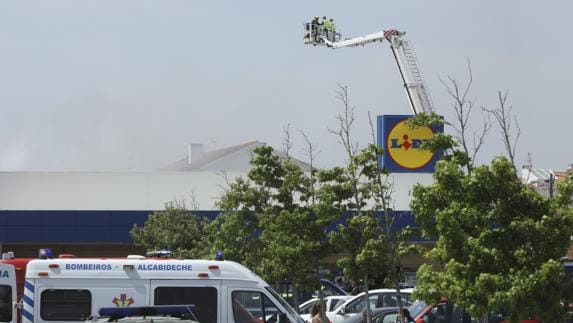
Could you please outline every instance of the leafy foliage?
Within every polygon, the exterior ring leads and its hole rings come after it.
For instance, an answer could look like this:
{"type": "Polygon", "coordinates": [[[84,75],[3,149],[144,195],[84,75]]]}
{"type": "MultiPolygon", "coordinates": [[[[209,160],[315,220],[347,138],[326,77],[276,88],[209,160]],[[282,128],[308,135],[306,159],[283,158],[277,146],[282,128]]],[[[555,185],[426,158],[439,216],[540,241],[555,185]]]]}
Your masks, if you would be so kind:
{"type": "Polygon", "coordinates": [[[290,280],[295,287],[304,289],[316,287],[317,281],[313,275],[319,267],[319,263],[329,252],[325,229],[337,215],[332,207],[314,204],[314,180],[299,167],[287,159],[280,159],[269,146],[255,148],[247,180],[240,178],[233,182],[218,206],[226,212],[213,224],[221,234],[216,235],[214,248],[223,249],[227,259],[232,259],[244,263],[267,280],[276,282],[284,280],[290,280]]]}
{"type": "MultiPolygon", "coordinates": [[[[512,163],[505,158],[495,158],[491,164],[467,170],[465,159],[455,157],[463,154],[449,146],[451,157],[438,162],[434,176],[434,184],[427,186],[418,185],[414,187],[411,206],[427,237],[436,240],[436,245],[426,256],[440,268],[427,264],[419,269],[417,294],[428,301],[444,295],[457,304],[468,309],[474,315],[484,316],[488,313],[505,310],[513,321],[535,313],[550,321],[555,321],[562,309],[560,302],[563,298],[564,274],[558,259],[565,254],[573,228],[573,214],[565,196],[554,201],[545,199],[519,181],[512,163]]],[[[564,195],[570,194],[573,189],[569,182],[560,186],[564,195]]]]}
{"type": "Polygon", "coordinates": [[[208,224],[208,220],[202,217],[193,214],[181,205],[172,203],[167,205],[165,211],[156,211],[151,214],[143,227],[134,226],[130,232],[135,245],[144,247],[148,250],[168,249],[173,252],[173,256],[188,258],[202,258],[207,256],[209,240],[205,238],[204,232],[208,224]]]}
{"type": "Polygon", "coordinates": [[[378,161],[383,152],[381,147],[371,144],[351,157],[348,166],[344,169],[339,169],[321,172],[322,190],[330,193],[335,192],[332,196],[342,212],[348,212],[347,222],[338,226],[337,230],[331,233],[331,240],[344,254],[338,259],[338,264],[343,270],[346,276],[354,280],[368,278],[370,283],[384,279],[388,285],[393,285],[401,279],[395,276],[395,268],[399,266],[401,256],[414,252],[413,244],[408,240],[410,231],[393,228],[394,214],[390,206],[391,201],[390,186],[386,179],[387,172],[380,168],[378,161]]]}

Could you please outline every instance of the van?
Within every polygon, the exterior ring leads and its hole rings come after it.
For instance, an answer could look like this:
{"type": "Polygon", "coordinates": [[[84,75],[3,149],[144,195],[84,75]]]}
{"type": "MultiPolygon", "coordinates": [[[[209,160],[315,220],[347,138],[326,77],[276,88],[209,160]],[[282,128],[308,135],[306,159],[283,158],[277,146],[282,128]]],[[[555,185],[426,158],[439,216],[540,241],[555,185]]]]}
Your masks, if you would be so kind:
{"type": "MultiPolygon", "coordinates": [[[[160,305],[193,305],[196,318],[202,323],[242,322],[255,323],[304,323],[300,317],[269,285],[247,268],[233,261],[186,260],[147,258],[139,255],[120,259],[87,259],[77,258],[55,259],[34,259],[27,264],[24,287],[22,318],[23,323],[43,322],[50,323],[83,321],[98,314],[98,309],[106,307],[155,306],[160,305]]],[[[15,291],[15,280],[11,288],[15,291]]]]}
{"type": "Polygon", "coordinates": [[[16,274],[14,265],[8,264],[0,264],[0,322],[5,322],[16,323],[18,315],[16,310],[15,310],[17,303],[16,274]]]}

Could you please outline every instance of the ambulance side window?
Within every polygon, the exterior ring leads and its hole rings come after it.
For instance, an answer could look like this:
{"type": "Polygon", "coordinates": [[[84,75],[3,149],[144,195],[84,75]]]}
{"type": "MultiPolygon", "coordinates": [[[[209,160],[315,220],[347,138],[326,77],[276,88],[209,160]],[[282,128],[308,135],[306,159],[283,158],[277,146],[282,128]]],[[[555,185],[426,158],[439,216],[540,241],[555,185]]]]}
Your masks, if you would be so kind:
{"type": "Polygon", "coordinates": [[[0,322],[12,322],[12,290],[11,286],[4,285],[0,285],[0,322]]]}
{"type": "Polygon", "coordinates": [[[41,295],[40,313],[42,319],[48,321],[73,321],[86,320],[91,314],[91,308],[92,296],[89,290],[71,289],[50,289],[42,291],[41,295]]]}
{"type": "Polygon", "coordinates": [[[233,313],[235,323],[261,323],[265,322],[270,323],[274,323],[278,322],[280,312],[276,306],[271,302],[269,298],[262,293],[253,291],[232,291],[233,313]]]}
{"type": "Polygon", "coordinates": [[[154,305],[194,305],[193,313],[201,323],[212,323],[217,322],[217,315],[218,311],[217,304],[217,289],[214,287],[157,287],[154,291],[154,305]]]}

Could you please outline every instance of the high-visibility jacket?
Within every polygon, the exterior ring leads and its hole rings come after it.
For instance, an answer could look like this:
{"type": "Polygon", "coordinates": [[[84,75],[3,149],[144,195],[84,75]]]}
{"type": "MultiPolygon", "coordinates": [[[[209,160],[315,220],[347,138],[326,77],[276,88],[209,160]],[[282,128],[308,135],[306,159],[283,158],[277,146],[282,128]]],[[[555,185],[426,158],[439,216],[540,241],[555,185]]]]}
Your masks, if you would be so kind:
{"type": "Polygon", "coordinates": [[[333,22],[329,22],[329,26],[331,31],[334,32],[336,31],[336,26],[334,22],[332,21],[333,22]]]}
{"type": "Polygon", "coordinates": [[[328,31],[329,29],[330,31],[330,21],[325,19],[324,21],[323,19],[322,25],[324,29],[328,31]]]}

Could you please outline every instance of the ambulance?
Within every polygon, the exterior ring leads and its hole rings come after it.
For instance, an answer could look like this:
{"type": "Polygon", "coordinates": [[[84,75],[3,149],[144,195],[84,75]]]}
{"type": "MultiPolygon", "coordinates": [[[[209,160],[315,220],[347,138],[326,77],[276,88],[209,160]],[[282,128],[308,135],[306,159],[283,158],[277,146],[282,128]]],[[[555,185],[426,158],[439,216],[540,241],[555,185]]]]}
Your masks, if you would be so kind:
{"type": "MultiPolygon", "coordinates": [[[[251,323],[304,323],[300,317],[268,284],[247,268],[235,262],[222,260],[188,260],[149,258],[142,256],[130,256],[126,258],[102,259],[90,258],[72,258],[34,259],[27,262],[24,285],[24,293],[21,304],[22,323],[43,322],[50,323],[84,321],[97,316],[100,308],[115,307],[119,308],[166,305],[191,305],[198,321],[202,323],[224,323],[228,322],[251,323]]],[[[1,290],[6,292],[0,306],[0,322],[16,322],[16,281],[13,265],[0,264],[2,272],[1,290]]]]}
{"type": "Polygon", "coordinates": [[[17,304],[16,278],[16,274],[14,265],[10,264],[0,264],[0,322],[7,322],[16,323],[18,315],[16,310],[17,304]]]}

